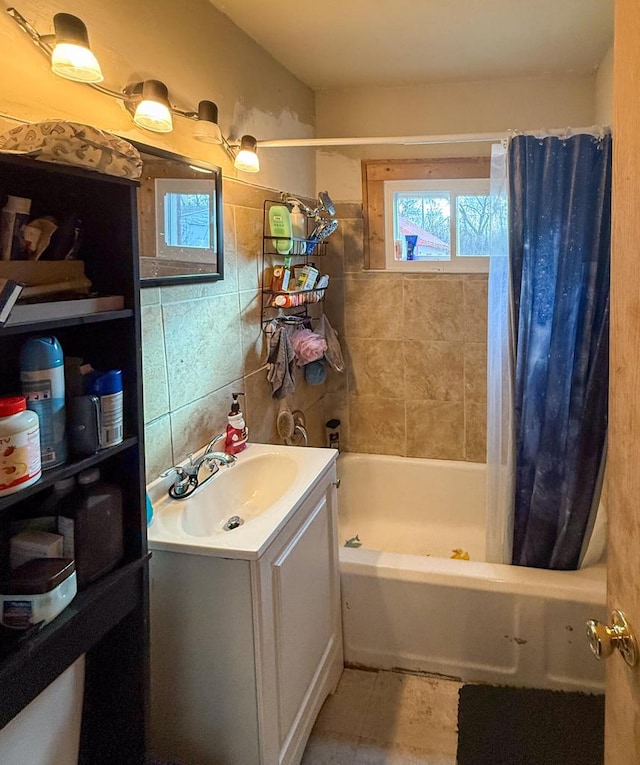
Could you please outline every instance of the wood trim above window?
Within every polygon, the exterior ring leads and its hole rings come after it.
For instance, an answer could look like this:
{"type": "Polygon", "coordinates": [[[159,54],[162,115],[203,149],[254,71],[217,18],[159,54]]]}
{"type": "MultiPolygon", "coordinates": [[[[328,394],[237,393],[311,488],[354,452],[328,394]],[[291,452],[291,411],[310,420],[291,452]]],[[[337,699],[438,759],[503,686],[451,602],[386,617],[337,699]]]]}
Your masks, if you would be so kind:
{"type": "Polygon", "coordinates": [[[476,157],[468,158],[453,158],[377,160],[362,160],[364,236],[364,264],[366,269],[385,269],[384,219],[384,181],[403,180],[477,178],[488,178],[490,174],[490,157],[476,157]]]}

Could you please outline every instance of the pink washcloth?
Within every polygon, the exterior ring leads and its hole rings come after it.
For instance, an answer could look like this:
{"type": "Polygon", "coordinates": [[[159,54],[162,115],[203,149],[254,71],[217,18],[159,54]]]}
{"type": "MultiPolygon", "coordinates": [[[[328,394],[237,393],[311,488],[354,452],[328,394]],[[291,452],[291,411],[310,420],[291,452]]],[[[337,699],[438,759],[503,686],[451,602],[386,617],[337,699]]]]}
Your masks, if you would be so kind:
{"type": "Polygon", "coordinates": [[[297,364],[301,366],[313,361],[317,360],[323,357],[327,347],[327,342],[319,335],[308,329],[300,329],[293,332],[290,337],[290,341],[295,353],[297,360],[297,364]]]}

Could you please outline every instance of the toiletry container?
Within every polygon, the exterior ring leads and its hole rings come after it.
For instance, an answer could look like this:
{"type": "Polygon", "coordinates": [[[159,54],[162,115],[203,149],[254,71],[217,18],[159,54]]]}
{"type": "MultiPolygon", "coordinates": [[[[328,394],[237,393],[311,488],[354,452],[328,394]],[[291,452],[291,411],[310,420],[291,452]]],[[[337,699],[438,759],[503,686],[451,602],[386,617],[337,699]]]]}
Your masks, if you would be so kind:
{"type": "Polygon", "coordinates": [[[26,629],[40,622],[47,623],[53,620],[75,597],[77,591],[74,561],[64,558],[43,558],[29,561],[12,571],[7,579],[0,583],[0,620],[5,627],[16,629],[26,629]]]}
{"type": "Polygon", "coordinates": [[[78,487],[63,500],[58,518],[58,530],[64,537],[64,554],[74,558],[77,572],[78,588],[81,589],[115,568],[123,557],[123,518],[122,495],[119,486],[100,480],[100,469],[94,468],[81,472],[78,476],[78,487]]]}
{"type": "Polygon", "coordinates": [[[42,468],[47,469],[63,464],[67,458],[65,410],[65,389],[63,352],[55,337],[39,337],[30,339],[21,347],[20,358],[20,373],[22,392],[27,400],[27,407],[38,415],[40,431],[40,445],[42,468]]]}
{"type": "MultiPolygon", "coordinates": [[[[291,222],[292,234],[296,239],[305,240],[306,236],[306,217],[298,204],[294,204],[291,213],[291,222]]],[[[305,254],[306,250],[306,241],[300,241],[295,243],[295,254],[305,254]]]]}
{"type": "Polygon", "coordinates": [[[291,214],[287,205],[273,205],[269,208],[268,215],[269,227],[272,237],[274,237],[274,247],[279,254],[285,255],[290,253],[292,248],[292,241],[291,214]]]}
{"type": "Polygon", "coordinates": [[[248,430],[242,414],[238,400],[238,396],[245,394],[241,393],[232,393],[232,402],[231,409],[228,416],[228,424],[226,429],[225,448],[226,453],[234,455],[245,449],[247,442],[248,434],[248,430]]]}
{"type": "Polygon", "coordinates": [[[7,201],[0,214],[0,260],[21,259],[25,256],[25,244],[23,236],[23,229],[29,218],[31,203],[30,199],[8,195],[7,201]]]}
{"type": "Polygon", "coordinates": [[[327,440],[327,447],[340,450],[340,427],[341,421],[334,417],[325,423],[327,440]]]}
{"type": "Polygon", "coordinates": [[[113,446],[122,442],[124,437],[123,424],[123,389],[122,372],[119,368],[105,372],[95,372],[91,374],[87,392],[98,397],[99,427],[99,448],[103,449],[113,446]]]}
{"type": "Polygon", "coordinates": [[[26,399],[22,396],[0,397],[0,496],[10,495],[38,481],[41,476],[41,467],[39,421],[37,414],[27,409],[26,399]]]}

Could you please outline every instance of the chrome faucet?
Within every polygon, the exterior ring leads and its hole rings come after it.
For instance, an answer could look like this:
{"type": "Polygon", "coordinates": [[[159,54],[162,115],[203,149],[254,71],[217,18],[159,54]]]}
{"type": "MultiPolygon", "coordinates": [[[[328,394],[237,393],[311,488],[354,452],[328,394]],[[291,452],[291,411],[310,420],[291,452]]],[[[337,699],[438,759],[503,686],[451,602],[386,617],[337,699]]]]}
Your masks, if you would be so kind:
{"type": "Polygon", "coordinates": [[[188,455],[189,464],[185,466],[173,466],[161,474],[162,477],[167,477],[175,473],[175,479],[168,491],[170,497],[174,499],[185,499],[199,487],[203,485],[217,473],[221,464],[231,468],[236,462],[238,457],[224,452],[210,450],[213,446],[225,434],[220,434],[211,440],[201,455],[194,460],[192,454],[188,455]],[[199,474],[203,465],[210,471],[201,481],[199,474]]]}

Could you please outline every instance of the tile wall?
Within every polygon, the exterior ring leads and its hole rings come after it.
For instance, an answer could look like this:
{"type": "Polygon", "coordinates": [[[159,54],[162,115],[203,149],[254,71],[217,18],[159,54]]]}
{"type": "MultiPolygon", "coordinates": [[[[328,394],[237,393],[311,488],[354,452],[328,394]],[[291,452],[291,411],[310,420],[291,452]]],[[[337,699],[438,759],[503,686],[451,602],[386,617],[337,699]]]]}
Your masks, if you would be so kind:
{"type": "MultiPolygon", "coordinates": [[[[328,241],[327,255],[315,263],[332,277],[323,308],[340,338],[348,369],[341,375],[330,370],[325,385],[309,386],[300,374],[290,405],[305,412],[310,445],[325,445],[325,420],[336,417],[341,420],[341,448],[350,451],[484,462],[486,430],[486,277],[482,275],[408,275],[363,271],[363,225],[361,204],[337,205],[340,226],[328,241]]],[[[225,279],[219,282],[142,290],[143,358],[147,481],[200,447],[224,429],[232,391],[243,390],[246,394],[244,410],[253,442],[280,443],[275,427],[279,402],[274,400],[265,374],[266,340],[260,326],[260,301],[263,201],[278,194],[225,178],[223,190],[225,237],[225,279]]]]}
{"type": "MultiPolygon", "coordinates": [[[[266,341],[260,325],[263,201],[279,197],[277,193],[226,178],[223,183],[224,217],[224,281],[192,285],[142,289],[143,370],[147,481],[153,480],[160,472],[206,444],[212,436],[224,430],[232,391],[246,392],[243,409],[253,442],[280,443],[275,427],[279,403],[272,398],[265,367],[266,341]]],[[[290,408],[304,411],[311,445],[323,445],[325,436],[321,401],[326,385],[309,386],[300,375],[294,396],[289,399],[290,408]]]]}
{"type": "Polygon", "coordinates": [[[332,279],[324,310],[341,338],[347,363],[347,375],[329,375],[324,403],[325,415],[341,418],[341,445],[348,451],[485,462],[486,416],[486,371],[487,275],[395,274],[363,270],[363,226],[361,205],[346,204],[336,206],[341,225],[329,241],[326,265],[332,279]]]}

